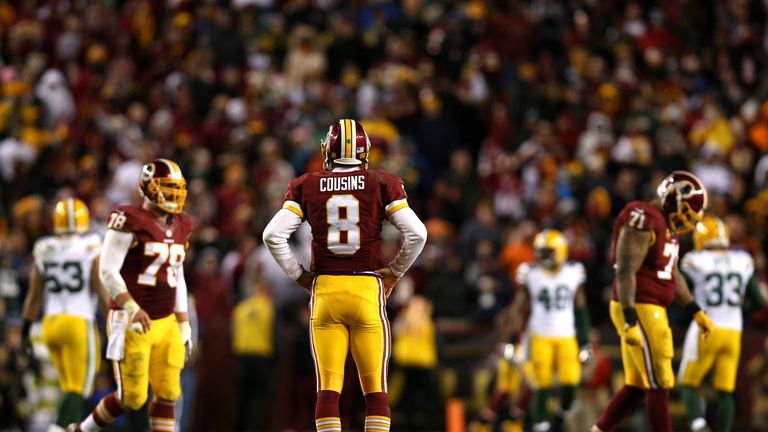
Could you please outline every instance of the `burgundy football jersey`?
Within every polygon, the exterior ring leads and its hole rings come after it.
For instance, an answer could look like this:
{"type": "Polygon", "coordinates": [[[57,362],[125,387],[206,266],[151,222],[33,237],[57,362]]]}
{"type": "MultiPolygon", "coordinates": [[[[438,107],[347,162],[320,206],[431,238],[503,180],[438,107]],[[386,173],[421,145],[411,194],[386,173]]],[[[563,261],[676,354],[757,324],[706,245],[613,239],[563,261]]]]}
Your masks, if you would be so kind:
{"type": "MultiPolygon", "coordinates": [[[[651,231],[653,235],[653,243],[650,247],[643,263],[636,275],[636,295],[635,302],[640,303],[649,303],[667,307],[675,298],[675,287],[674,274],[676,270],[679,248],[678,236],[668,228],[666,219],[663,213],[649,202],[641,201],[634,201],[627,204],[618,216],[613,226],[611,250],[611,257],[615,269],[616,259],[616,246],[621,228],[626,225],[637,229],[651,231]]],[[[614,278],[613,285],[612,300],[618,300],[616,289],[616,278],[614,278]]]]}
{"type": "Polygon", "coordinates": [[[381,252],[381,230],[383,220],[396,211],[408,205],[402,179],[381,170],[357,170],[344,172],[318,172],[305,174],[290,181],[284,206],[309,222],[312,230],[312,271],[317,274],[344,275],[368,273],[385,266],[381,252]]]}
{"type": "MultiPolygon", "coordinates": [[[[192,223],[188,216],[181,214],[170,216],[171,223],[167,225],[157,219],[156,215],[142,207],[125,205],[116,207],[110,215],[108,227],[115,230],[134,233],[135,239],[121,267],[121,274],[131,295],[142,309],[146,311],[152,320],[165,317],[172,313],[175,305],[176,285],[176,272],[175,267],[183,263],[187,242],[192,229],[192,223]]],[[[113,301],[112,308],[119,308],[113,301]]]]}

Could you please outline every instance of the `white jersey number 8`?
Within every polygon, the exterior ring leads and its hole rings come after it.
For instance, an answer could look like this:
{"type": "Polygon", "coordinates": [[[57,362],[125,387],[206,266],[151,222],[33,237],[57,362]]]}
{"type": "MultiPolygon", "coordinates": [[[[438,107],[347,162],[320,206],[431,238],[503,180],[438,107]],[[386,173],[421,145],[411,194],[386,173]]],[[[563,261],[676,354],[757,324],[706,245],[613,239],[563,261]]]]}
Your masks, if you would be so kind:
{"type": "Polygon", "coordinates": [[[359,201],[352,195],[333,195],[327,200],[326,204],[328,229],[327,240],[327,247],[333,254],[340,255],[351,255],[357,252],[360,247],[361,238],[359,224],[360,220],[359,207],[359,201]]]}

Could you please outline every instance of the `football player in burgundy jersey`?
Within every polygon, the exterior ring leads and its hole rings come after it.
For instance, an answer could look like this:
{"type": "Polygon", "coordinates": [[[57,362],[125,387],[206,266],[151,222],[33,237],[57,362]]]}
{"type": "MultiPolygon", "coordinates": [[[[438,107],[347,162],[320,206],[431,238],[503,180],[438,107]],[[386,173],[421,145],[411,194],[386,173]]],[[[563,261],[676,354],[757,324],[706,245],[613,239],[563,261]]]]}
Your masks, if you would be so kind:
{"type": "Polygon", "coordinates": [[[668,410],[669,389],[674,386],[674,374],[672,369],[673,343],[667,316],[666,307],[674,301],[682,305],[692,316],[706,338],[713,327],[712,322],[695,301],[676,265],[679,247],[678,236],[691,231],[702,217],[707,205],[707,192],[698,178],[686,171],[674,171],[665,178],[657,188],[657,198],[651,202],[635,201],[628,203],[618,216],[613,227],[611,254],[615,269],[612,299],[610,305],[610,316],[621,338],[621,348],[625,377],[625,386],[615,394],[592,430],[596,432],[613,431],[625,416],[630,413],[645,399],[648,418],[653,432],[672,431],[668,410]]]}
{"type": "Polygon", "coordinates": [[[390,330],[385,308],[386,299],[399,279],[414,262],[426,242],[426,227],[409,207],[402,179],[383,171],[367,169],[370,141],[362,125],[351,119],[342,119],[332,124],[321,144],[325,171],[306,174],[290,181],[284,204],[265,229],[263,239],[272,254],[286,274],[311,293],[311,315],[310,333],[317,380],[316,427],[321,432],[341,431],[338,401],[342,390],[345,360],[350,347],[354,358],[367,405],[365,431],[387,431],[390,427],[390,412],[387,394],[387,366],[390,354],[390,330]],[[312,263],[309,272],[301,266],[286,241],[305,219],[312,228],[312,263]],[[382,259],[380,234],[385,218],[402,232],[404,239],[398,255],[387,265],[382,259]]]}
{"type": "Polygon", "coordinates": [[[147,409],[151,431],[174,432],[174,403],[181,396],[180,373],[192,344],[187,312],[187,289],[183,271],[183,261],[191,230],[191,221],[182,211],[186,197],[186,182],[177,164],[167,159],[157,159],[143,166],[138,188],[145,199],[142,206],[118,206],[111,213],[101,252],[99,277],[113,300],[107,320],[109,339],[107,358],[113,360],[114,375],[117,382],[117,391],[105,396],[82,423],[69,425],[71,431],[95,431],[110,424],[123,412],[138,410],[145,404],[148,396],[148,384],[152,386],[154,398],[147,409]]]}

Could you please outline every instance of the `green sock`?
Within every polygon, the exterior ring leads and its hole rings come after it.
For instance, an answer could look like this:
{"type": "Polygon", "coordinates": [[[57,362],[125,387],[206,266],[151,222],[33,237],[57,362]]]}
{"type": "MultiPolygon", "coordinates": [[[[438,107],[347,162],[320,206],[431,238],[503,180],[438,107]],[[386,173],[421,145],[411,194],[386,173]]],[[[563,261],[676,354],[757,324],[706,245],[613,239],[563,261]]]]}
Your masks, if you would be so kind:
{"type": "Polygon", "coordinates": [[[715,432],[723,431],[727,432],[731,431],[733,420],[735,413],[735,401],[732,393],[728,392],[718,391],[717,417],[715,421],[715,432]]]}
{"type": "Polygon", "coordinates": [[[692,387],[688,386],[682,386],[680,389],[681,398],[686,408],[687,414],[690,421],[698,418],[703,417],[701,405],[701,400],[699,395],[696,390],[692,387]]]}
{"type": "Polygon", "coordinates": [[[71,423],[82,421],[84,400],[83,395],[72,392],[67,392],[62,395],[58,408],[56,423],[58,425],[65,428],[71,423]]]}
{"type": "Polygon", "coordinates": [[[563,386],[561,389],[561,408],[563,412],[567,412],[571,407],[575,399],[576,393],[576,386],[563,386]]]}
{"type": "Polygon", "coordinates": [[[537,423],[545,421],[548,419],[547,412],[547,404],[549,389],[539,389],[534,393],[533,398],[533,405],[532,419],[534,423],[537,423]]]}

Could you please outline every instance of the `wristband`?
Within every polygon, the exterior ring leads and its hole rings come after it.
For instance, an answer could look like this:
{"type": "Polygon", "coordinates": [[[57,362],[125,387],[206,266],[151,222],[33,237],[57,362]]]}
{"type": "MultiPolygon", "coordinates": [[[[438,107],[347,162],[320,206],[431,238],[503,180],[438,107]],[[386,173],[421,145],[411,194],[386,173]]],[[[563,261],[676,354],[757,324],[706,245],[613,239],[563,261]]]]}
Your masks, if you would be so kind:
{"type": "Polygon", "coordinates": [[[629,326],[633,326],[633,325],[637,324],[637,317],[636,312],[634,307],[625,307],[627,308],[623,308],[623,313],[626,325],[629,326]]]}
{"type": "Polygon", "coordinates": [[[694,315],[702,309],[700,307],[694,300],[687,305],[685,306],[685,310],[692,316],[694,315]]]}
{"type": "Polygon", "coordinates": [[[125,302],[122,306],[122,307],[129,315],[129,322],[132,322],[133,318],[140,309],[140,307],[136,302],[135,300],[131,299],[125,302]]]}
{"type": "Polygon", "coordinates": [[[303,266],[304,265],[299,264],[299,269],[294,279],[293,276],[289,276],[295,281],[299,281],[297,280],[303,275],[306,270],[303,266]]]}

